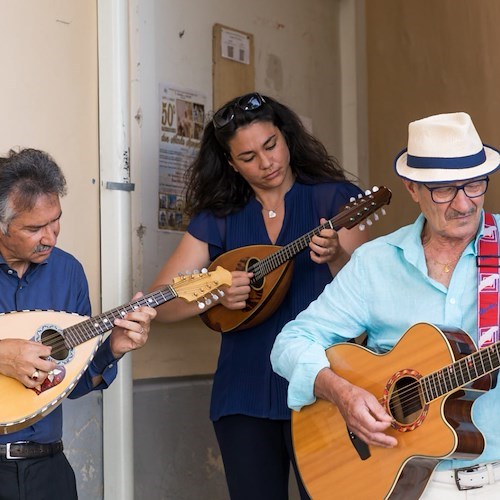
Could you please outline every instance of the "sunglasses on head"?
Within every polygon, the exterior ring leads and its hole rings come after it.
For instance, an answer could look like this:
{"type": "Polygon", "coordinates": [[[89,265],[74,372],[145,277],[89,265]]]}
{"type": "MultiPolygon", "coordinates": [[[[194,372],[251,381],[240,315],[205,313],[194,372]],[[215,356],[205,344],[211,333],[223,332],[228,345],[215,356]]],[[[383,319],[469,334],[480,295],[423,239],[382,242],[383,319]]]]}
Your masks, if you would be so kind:
{"type": "Polygon", "coordinates": [[[235,109],[238,108],[245,112],[255,110],[261,107],[265,103],[265,99],[258,93],[250,93],[252,94],[247,94],[239,98],[238,100],[227,105],[218,110],[214,115],[212,120],[216,129],[220,129],[224,127],[234,120],[235,114],[235,109]]]}

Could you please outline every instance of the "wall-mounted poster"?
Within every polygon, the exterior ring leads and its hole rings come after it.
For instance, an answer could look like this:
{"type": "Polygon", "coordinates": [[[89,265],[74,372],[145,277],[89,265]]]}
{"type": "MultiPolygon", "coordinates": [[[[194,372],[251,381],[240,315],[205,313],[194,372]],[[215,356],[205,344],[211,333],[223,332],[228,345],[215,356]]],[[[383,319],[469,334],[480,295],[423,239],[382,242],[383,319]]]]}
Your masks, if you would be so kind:
{"type": "Polygon", "coordinates": [[[200,141],[204,125],[206,96],[200,93],[166,84],[160,84],[160,136],[159,169],[158,218],[158,226],[159,230],[180,231],[185,231],[190,220],[184,212],[185,190],[185,172],[198,153],[200,145],[200,141]]]}

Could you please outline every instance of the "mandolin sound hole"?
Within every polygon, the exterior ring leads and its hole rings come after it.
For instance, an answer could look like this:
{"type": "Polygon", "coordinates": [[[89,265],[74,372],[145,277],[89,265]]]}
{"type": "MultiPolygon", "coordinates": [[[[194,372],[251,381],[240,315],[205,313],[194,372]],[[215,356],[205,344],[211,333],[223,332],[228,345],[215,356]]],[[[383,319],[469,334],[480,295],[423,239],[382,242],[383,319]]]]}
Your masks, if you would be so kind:
{"type": "MultiPolygon", "coordinates": [[[[265,281],[265,277],[263,277],[259,279],[256,278],[254,273],[254,279],[253,277],[250,284],[251,288],[257,291],[261,291],[264,286],[265,281]]],[[[252,271],[251,267],[255,265],[256,267],[260,261],[256,258],[255,257],[251,257],[247,260],[246,265],[246,271],[252,271]]]]}
{"type": "Polygon", "coordinates": [[[52,347],[52,349],[50,357],[57,361],[62,361],[66,359],[69,355],[69,351],[64,342],[64,339],[60,332],[50,328],[46,328],[41,334],[40,340],[42,344],[47,346],[52,347]]]}
{"type": "Polygon", "coordinates": [[[406,425],[413,424],[421,416],[424,406],[420,389],[420,385],[416,379],[412,377],[402,377],[395,382],[392,388],[388,405],[389,412],[398,423],[402,425],[406,425]]]}

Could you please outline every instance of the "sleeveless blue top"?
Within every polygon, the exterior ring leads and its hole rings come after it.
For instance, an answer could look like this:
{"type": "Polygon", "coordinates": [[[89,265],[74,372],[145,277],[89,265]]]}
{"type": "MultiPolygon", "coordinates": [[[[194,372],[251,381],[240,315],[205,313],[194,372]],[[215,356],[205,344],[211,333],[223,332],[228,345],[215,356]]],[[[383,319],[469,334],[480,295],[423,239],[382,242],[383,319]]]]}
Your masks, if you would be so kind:
{"type": "MultiPolygon", "coordinates": [[[[327,264],[316,264],[309,258],[309,248],[296,255],[291,286],[278,310],[265,321],[254,327],[245,330],[221,334],[221,346],[212,391],[210,418],[214,421],[225,415],[243,414],[249,416],[274,419],[290,419],[290,411],[287,405],[287,381],[273,372],[269,358],[274,341],[283,326],[318,297],[332,277],[327,264]]],[[[275,245],[284,246],[319,226],[321,217],[328,219],[334,217],[351,198],[362,191],[350,182],[334,182],[309,185],[296,182],[285,196],[285,215],[282,228],[275,245]]],[[[257,244],[273,244],[268,237],[261,210],[263,206],[253,197],[242,210],[220,219],[208,210],[198,214],[191,220],[187,230],[195,238],[208,243],[211,261],[226,251],[245,246],[257,244]]]]}

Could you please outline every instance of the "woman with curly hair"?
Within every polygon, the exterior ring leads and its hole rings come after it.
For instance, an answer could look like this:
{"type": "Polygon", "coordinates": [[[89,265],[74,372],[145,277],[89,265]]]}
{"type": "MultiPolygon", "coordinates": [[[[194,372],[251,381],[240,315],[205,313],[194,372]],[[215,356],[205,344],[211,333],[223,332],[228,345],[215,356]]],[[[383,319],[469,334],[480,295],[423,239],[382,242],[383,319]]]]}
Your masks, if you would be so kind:
{"type": "MultiPolygon", "coordinates": [[[[153,283],[152,288],[171,282],[180,270],[206,268],[217,256],[234,249],[257,244],[284,246],[324,223],[362,191],[347,179],[344,171],[333,157],[329,156],[323,144],[306,131],[300,119],[292,110],[270,97],[252,93],[233,99],[216,112],[204,130],[199,153],[187,173],[186,210],[192,218],[185,234],[153,283]]],[[[283,326],[314,300],[349,259],[353,250],[366,240],[366,233],[355,230],[322,229],[309,243],[309,250],[296,254],[291,285],[278,309],[261,323],[247,329],[221,334],[221,347],[213,385],[210,415],[221,451],[230,495],[233,500],[261,498],[272,500],[287,499],[290,462],[295,466],[291,440],[290,411],[286,404],[287,382],[272,371],[269,357],[275,338],[283,326]]],[[[229,310],[245,309],[249,297],[252,272],[232,270],[232,283],[218,303],[229,310]]],[[[174,300],[158,308],[158,320],[166,322],[176,321],[200,314],[196,305],[174,300]]],[[[309,498],[297,475],[301,498],[309,498]]]]}

